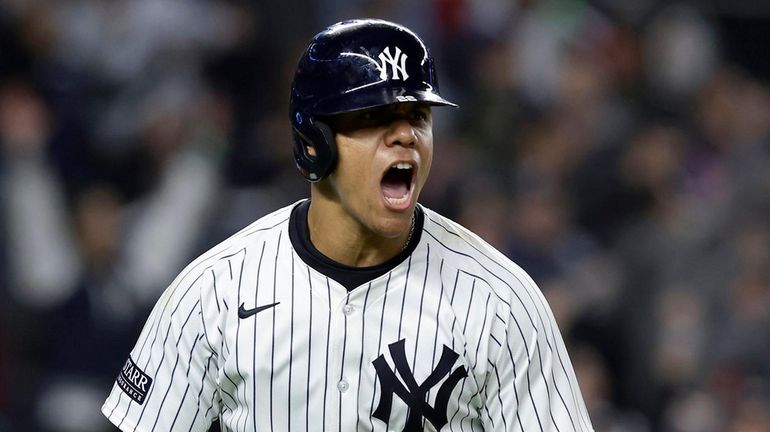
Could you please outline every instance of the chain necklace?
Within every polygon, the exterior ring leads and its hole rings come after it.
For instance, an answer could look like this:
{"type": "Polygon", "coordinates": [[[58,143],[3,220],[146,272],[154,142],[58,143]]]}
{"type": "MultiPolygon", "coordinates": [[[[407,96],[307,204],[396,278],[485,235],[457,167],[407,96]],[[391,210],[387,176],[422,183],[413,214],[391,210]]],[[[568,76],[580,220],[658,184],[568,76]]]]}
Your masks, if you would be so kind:
{"type": "Polygon", "coordinates": [[[415,213],[413,212],[411,220],[410,229],[405,243],[402,247],[401,252],[402,252],[407,249],[411,241],[415,226],[415,213]]]}

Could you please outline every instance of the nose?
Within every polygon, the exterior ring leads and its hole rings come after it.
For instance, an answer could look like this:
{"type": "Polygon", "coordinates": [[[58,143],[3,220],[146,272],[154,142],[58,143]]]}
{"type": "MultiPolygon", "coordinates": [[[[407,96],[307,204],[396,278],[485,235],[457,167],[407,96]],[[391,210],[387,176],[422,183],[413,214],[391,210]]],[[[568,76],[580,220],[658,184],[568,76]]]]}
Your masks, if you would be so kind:
{"type": "Polygon", "coordinates": [[[389,126],[386,142],[389,146],[393,146],[397,145],[409,147],[414,146],[416,143],[418,138],[413,126],[407,118],[403,117],[398,117],[393,119],[389,126]]]}

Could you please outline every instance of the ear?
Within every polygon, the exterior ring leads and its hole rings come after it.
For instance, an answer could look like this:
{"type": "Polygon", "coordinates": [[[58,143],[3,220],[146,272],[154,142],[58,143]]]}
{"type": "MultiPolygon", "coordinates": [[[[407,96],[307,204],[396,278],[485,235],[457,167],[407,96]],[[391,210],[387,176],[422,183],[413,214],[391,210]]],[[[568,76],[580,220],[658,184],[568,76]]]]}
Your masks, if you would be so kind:
{"type": "Polygon", "coordinates": [[[311,143],[307,141],[305,141],[305,148],[306,154],[310,156],[311,157],[317,157],[317,154],[315,146],[311,143]]]}

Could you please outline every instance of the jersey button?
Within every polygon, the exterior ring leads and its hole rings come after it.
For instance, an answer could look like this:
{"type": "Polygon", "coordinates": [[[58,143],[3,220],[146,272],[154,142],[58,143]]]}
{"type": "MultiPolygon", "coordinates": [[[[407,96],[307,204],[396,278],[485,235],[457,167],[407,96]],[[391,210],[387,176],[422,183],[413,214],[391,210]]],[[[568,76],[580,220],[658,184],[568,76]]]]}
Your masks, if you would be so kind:
{"type": "Polygon", "coordinates": [[[348,390],[349,388],[349,383],[344,379],[343,379],[339,381],[337,385],[338,389],[340,392],[344,392],[348,390]]]}
{"type": "Polygon", "coordinates": [[[346,315],[351,315],[355,310],[353,306],[349,305],[344,305],[343,308],[343,313],[346,315]]]}

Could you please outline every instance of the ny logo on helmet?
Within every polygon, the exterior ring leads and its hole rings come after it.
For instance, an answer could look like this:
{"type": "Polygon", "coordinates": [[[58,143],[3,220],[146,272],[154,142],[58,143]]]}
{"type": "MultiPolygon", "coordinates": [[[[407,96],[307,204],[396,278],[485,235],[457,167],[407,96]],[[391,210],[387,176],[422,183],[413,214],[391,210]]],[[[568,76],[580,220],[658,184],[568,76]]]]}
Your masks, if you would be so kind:
{"type": "Polygon", "coordinates": [[[392,71],[391,79],[396,80],[402,79],[403,80],[407,80],[409,76],[406,71],[406,61],[408,56],[401,51],[399,47],[395,47],[394,55],[391,56],[390,47],[386,47],[380,54],[379,57],[381,64],[379,68],[380,72],[380,79],[384,80],[388,78],[387,69],[388,71],[388,63],[391,67],[392,71]]]}

